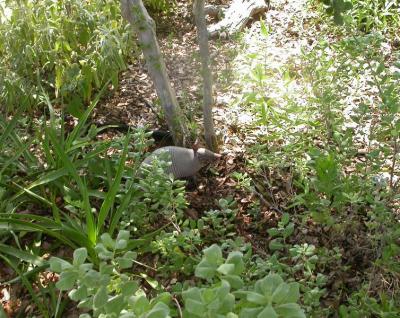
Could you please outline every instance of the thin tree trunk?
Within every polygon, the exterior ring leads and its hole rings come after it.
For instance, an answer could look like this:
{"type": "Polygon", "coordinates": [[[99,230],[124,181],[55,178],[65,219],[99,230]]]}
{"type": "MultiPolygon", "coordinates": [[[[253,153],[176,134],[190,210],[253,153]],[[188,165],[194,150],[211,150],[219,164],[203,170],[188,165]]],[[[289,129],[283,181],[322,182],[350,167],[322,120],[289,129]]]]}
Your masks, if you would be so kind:
{"type": "Polygon", "coordinates": [[[210,68],[210,59],[208,39],[208,33],[206,23],[204,5],[205,0],[195,0],[193,6],[193,12],[195,17],[195,21],[197,29],[197,34],[200,50],[202,68],[203,84],[203,115],[205,136],[205,140],[208,148],[217,153],[217,145],[214,127],[212,112],[213,101],[212,92],[212,74],[210,68]]]}
{"type": "Polygon", "coordinates": [[[165,64],[157,41],[155,29],[155,22],[149,15],[141,0],[121,0],[121,9],[122,15],[131,25],[138,36],[139,43],[144,55],[149,73],[155,85],[156,91],[164,110],[167,123],[172,134],[175,145],[182,146],[185,144],[186,134],[186,128],[182,112],[177,101],[175,93],[171,85],[165,64]]]}

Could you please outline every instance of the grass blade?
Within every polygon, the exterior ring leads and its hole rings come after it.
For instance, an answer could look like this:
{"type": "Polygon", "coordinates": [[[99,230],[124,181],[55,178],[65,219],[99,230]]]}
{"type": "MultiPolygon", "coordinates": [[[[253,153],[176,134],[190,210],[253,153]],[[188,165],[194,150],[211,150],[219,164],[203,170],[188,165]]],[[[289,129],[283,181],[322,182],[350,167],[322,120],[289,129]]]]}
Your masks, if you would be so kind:
{"type": "Polygon", "coordinates": [[[53,145],[58,158],[62,161],[64,165],[77,184],[80,192],[82,196],[83,203],[86,220],[87,231],[87,235],[92,243],[94,245],[95,245],[97,238],[96,226],[94,221],[94,217],[90,206],[88,190],[86,186],[78,174],[76,169],[58,142],[56,137],[54,133],[50,128],[47,131],[51,141],[53,145]]]}
{"type": "Polygon", "coordinates": [[[80,227],[76,227],[64,224],[60,224],[45,217],[29,214],[25,214],[21,215],[15,214],[8,215],[3,213],[4,214],[0,214],[0,229],[6,230],[34,232],[41,232],[47,235],[55,238],[74,249],[81,247],[85,247],[87,248],[93,262],[96,262],[96,256],[95,256],[93,244],[89,238],[84,233],[86,232],[80,227]],[[20,220],[24,218],[39,223],[34,223],[24,220],[20,220]]]}
{"type": "MultiPolygon", "coordinates": [[[[22,142],[20,137],[15,133],[15,128],[18,122],[18,121],[20,117],[18,112],[12,119],[8,124],[0,115],[0,127],[4,128],[5,126],[5,130],[0,136],[0,149],[6,144],[5,140],[9,139],[13,141],[14,145],[16,145],[18,149],[24,147],[25,143],[26,142],[22,142]]],[[[23,153],[25,158],[28,163],[31,162],[35,162],[36,164],[36,159],[31,152],[30,152],[26,150],[23,153]]]]}
{"type": "Polygon", "coordinates": [[[21,191],[16,194],[10,199],[11,201],[16,199],[23,194],[26,190],[31,190],[36,187],[42,185],[52,182],[66,175],[68,175],[68,169],[66,168],[61,168],[54,171],[51,171],[47,173],[26,187],[24,187],[21,191]]]}
{"type": "Polygon", "coordinates": [[[16,152],[10,159],[5,162],[1,170],[0,171],[0,176],[1,176],[8,166],[15,162],[27,149],[31,146],[33,139],[21,146],[19,150],[16,150],[16,152]]]}
{"type": "MultiPolygon", "coordinates": [[[[32,183],[23,189],[31,190],[38,186],[47,184],[52,182],[64,176],[68,175],[68,169],[65,167],[56,170],[48,171],[37,180],[32,183]]],[[[86,164],[90,160],[94,158],[98,157],[99,154],[103,152],[109,148],[111,142],[107,142],[102,144],[97,148],[90,152],[85,155],[84,159],[74,162],[74,165],[78,168],[86,164]]],[[[23,194],[24,194],[24,190],[21,190],[10,199],[11,201],[16,199],[23,194]]]]}
{"type": "Polygon", "coordinates": [[[15,257],[30,264],[33,264],[37,266],[42,266],[46,264],[47,262],[40,257],[36,255],[17,249],[9,245],[7,245],[0,243],[0,252],[7,255],[15,257]]]}
{"type": "Polygon", "coordinates": [[[119,163],[115,178],[100,209],[97,226],[98,235],[102,229],[111,207],[113,206],[117,192],[120,187],[122,177],[125,167],[125,163],[128,152],[128,147],[130,139],[130,134],[128,133],[126,137],[124,142],[124,146],[123,151],[119,163]]]}
{"type": "Polygon", "coordinates": [[[32,191],[22,187],[19,185],[13,182],[11,183],[13,184],[24,192],[36,199],[50,207],[54,207],[53,206],[52,202],[49,201],[43,197],[33,192],[32,191]]]}
{"type": "Polygon", "coordinates": [[[19,116],[15,115],[7,125],[6,121],[1,116],[0,125],[4,130],[4,125],[5,127],[5,129],[3,133],[1,134],[0,139],[0,146],[1,148],[4,144],[5,146],[5,141],[12,133],[17,125],[19,116]]]}
{"type": "Polygon", "coordinates": [[[12,230],[17,231],[24,231],[41,232],[53,237],[72,247],[73,248],[77,248],[77,245],[73,243],[73,242],[63,235],[57,232],[62,230],[59,225],[55,222],[56,226],[51,228],[51,227],[33,223],[15,218],[15,215],[11,215],[6,218],[0,218],[0,229],[8,230],[8,231],[12,230]]]}
{"type": "Polygon", "coordinates": [[[123,213],[129,204],[131,200],[132,195],[129,191],[124,197],[122,200],[121,204],[118,207],[115,213],[111,219],[111,220],[108,232],[112,237],[114,232],[123,213]]]}
{"type": "Polygon", "coordinates": [[[73,143],[78,137],[82,130],[90,114],[93,110],[103,95],[110,81],[109,79],[102,88],[91,103],[87,109],[82,115],[79,119],[78,123],[68,137],[67,138],[65,148],[67,152],[71,147],[73,143]]]}
{"type": "MultiPolygon", "coordinates": [[[[4,282],[2,282],[2,284],[7,285],[13,284],[19,282],[22,278],[22,276],[26,278],[27,279],[32,276],[37,274],[38,273],[42,272],[50,266],[46,263],[46,264],[39,266],[37,266],[31,270],[28,271],[19,276],[16,277],[8,281],[4,282]]],[[[0,317],[1,318],[1,315],[0,317]]]]}

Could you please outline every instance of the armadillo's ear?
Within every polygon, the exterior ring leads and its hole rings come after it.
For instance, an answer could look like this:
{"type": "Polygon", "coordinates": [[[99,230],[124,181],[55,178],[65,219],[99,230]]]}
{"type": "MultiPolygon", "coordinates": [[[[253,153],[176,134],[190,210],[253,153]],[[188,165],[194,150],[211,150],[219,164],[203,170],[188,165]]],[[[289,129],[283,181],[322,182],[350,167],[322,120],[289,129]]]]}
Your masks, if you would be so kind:
{"type": "Polygon", "coordinates": [[[200,148],[200,144],[198,138],[197,138],[194,143],[192,147],[193,151],[196,153],[199,148],[200,148]]]}

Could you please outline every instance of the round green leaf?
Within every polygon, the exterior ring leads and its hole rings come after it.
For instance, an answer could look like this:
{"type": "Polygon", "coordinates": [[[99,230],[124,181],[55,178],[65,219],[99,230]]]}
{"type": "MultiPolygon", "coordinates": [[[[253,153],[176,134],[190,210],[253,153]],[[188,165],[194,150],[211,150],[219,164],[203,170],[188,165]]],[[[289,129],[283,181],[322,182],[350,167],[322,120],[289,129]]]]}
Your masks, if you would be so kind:
{"type": "Polygon", "coordinates": [[[115,248],[117,250],[125,249],[127,247],[128,241],[123,239],[120,239],[116,241],[115,248]]]}
{"type": "Polygon", "coordinates": [[[265,305],[269,303],[268,298],[263,295],[256,292],[252,292],[250,291],[245,293],[248,295],[246,297],[249,302],[260,305],[265,305]]]}
{"type": "Polygon", "coordinates": [[[243,287],[244,284],[242,279],[237,275],[225,275],[223,278],[223,280],[226,280],[230,285],[233,289],[237,290],[243,287]]]}
{"type": "Polygon", "coordinates": [[[152,308],[146,316],[148,318],[165,318],[169,317],[169,307],[165,304],[161,302],[160,302],[156,304],[153,309],[152,308]]]}
{"type": "Polygon", "coordinates": [[[105,309],[106,313],[111,314],[118,316],[119,316],[120,312],[126,307],[126,302],[125,304],[123,295],[119,294],[120,295],[115,296],[108,300],[108,301],[105,306],[105,309]]]}
{"type": "Polygon", "coordinates": [[[234,270],[235,270],[235,266],[232,264],[223,264],[219,266],[217,270],[218,272],[224,275],[233,274],[234,270]]]}
{"type": "Polygon", "coordinates": [[[56,283],[56,287],[60,289],[61,290],[68,290],[72,289],[75,284],[75,283],[78,278],[78,273],[77,273],[73,271],[69,271],[67,272],[63,272],[61,273],[59,281],[56,283]]]}
{"type": "Polygon", "coordinates": [[[217,264],[221,263],[223,259],[222,257],[222,253],[221,249],[218,245],[214,244],[208,248],[204,249],[203,251],[205,258],[209,263],[213,264],[217,264]]]}
{"type": "Polygon", "coordinates": [[[77,266],[78,265],[82,265],[85,261],[86,260],[88,255],[87,250],[87,249],[83,247],[75,250],[73,254],[73,265],[77,266]]]}
{"type": "Polygon", "coordinates": [[[185,302],[185,309],[189,312],[194,314],[203,313],[204,313],[206,309],[205,305],[201,302],[197,300],[191,299],[187,299],[185,302]]]}
{"type": "Polygon", "coordinates": [[[115,246],[115,242],[114,241],[111,237],[109,233],[105,233],[101,235],[101,240],[105,247],[106,247],[113,250],[115,246]]]}
{"type": "Polygon", "coordinates": [[[282,317],[299,318],[306,318],[306,317],[303,311],[299,305],[294,303],[291,303],[287,304],[283,304],[276,307],[275,308],[276,312],[282,317]]]}
{"type": "Polygon", "coordinates": [[[283,282],[283,279],[277,274],[269,274],[268,276],[262,279],[257,281],[255,285],[255,291],[264,295],[271,297],[276,288],[283,282]]]}
{"type": "Polygon", "coordinates": [[[123,257],[119,257],[115,259],[121,269],[126,269],[132,267],[133,262],[132,259],[128,259],[123,257]]]}
{"type": "Polygon", "coordinates": [[[234,271],[232,273],[228,273],[231,274],[240,275],[244,270],[245,268],[243,260],[243,254],[240,252],[234,251],[236,252],[232,252],[228,255],[226,263],[235,265],[234,271]]]}
{"type": "Polygon", "coordinates": [[[55,257],[51,257],[49,262],[50,264],[50,270],[56,273],[60,273],[65,270],[72,267],[72,265],[68,262],[62,259],[55,257]]]}
{"type": "Polygon", "coordinates": [[[269,245],[269,249],[272,251],[282,250],[285,246],[282,242],[282,240],[281,238],[277,238],[270,241],[269,245]]]}
{"type": "Polygon", "coordinates": [[[78,288],[79,289],[74,289],[69,292],[68,295],[70,299],[77,302],[86,298],[87,296],[87,290],[86,286],[83,285],[78,288]]]}
{"type": "Polygon", "coordinates": [[[214,277],[217,270],[217,264],[211,264],[205,259],[204,259],[196,266],[195,271],[195,276],[198,277],[206,279],[210,279],[214,277]]]}
{"type": "MultiPolygon", "coordinates": [[[[278,316],[277,314],[271,305],[270,305],[266,307],[257,315],[257,318],[278,318],[278,316]]],[[[282,316],[285,317],[287,316],[282,316]]]]}
{"type": "Polygon", "coordinates": [[[103,287],[100,287],[94,297],[93,301],[93,305],[95,309],[99,309],[105,306],[108,300],[107,288],[105,286],[101,286],[103,287]]]}
{"type": "Polygon", "coordinates": [[[287,303],[286,299],[289,292],[289,285],[285,283],[281,283],[275,290],[273,293],[272,298],[273,303],[278,304],[287,303]]]}
{"type": "Polygon", "coordinates": [[[134,295],[134,293],[138,290],[139,286],[137,282],[135,281],[129,281],[124,283],[123,283],[121,287],[122,294],[127,297],[134,295]]]}

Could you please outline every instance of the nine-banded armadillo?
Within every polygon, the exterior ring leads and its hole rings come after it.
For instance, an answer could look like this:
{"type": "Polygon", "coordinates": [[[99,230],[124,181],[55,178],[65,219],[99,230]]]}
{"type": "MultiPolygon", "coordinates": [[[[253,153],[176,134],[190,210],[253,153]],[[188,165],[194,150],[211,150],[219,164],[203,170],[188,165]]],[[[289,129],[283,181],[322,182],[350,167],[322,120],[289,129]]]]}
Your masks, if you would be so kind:
{"type": "Polygon", "coordinates": [[[141,166],[149,166],[155,157],[163,159],[167,156],[167,160],[172,162],[171,163],[166,172],[171,174],[176,178],[180,178],[191,177],[195,175],[201,168],[210,163],[215,161],[221,157],[221,155],[208,150],[203,148],[195,149],[191,149],[180,147],[172,146],[168,146],[157,149],[152,153],[142,162],[141,166]]]}

